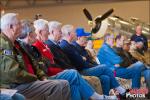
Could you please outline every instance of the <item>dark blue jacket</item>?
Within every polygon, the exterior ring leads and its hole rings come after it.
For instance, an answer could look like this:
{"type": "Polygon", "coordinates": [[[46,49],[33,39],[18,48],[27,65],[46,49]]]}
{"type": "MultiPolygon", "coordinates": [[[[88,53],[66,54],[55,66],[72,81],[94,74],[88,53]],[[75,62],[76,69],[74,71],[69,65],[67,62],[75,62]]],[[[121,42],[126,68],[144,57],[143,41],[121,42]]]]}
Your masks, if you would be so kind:
{"type": "Polygon", "coordinates": [[[81,70],[86,68],[90,68],[89,67],[88,63],[83,60],[82,55],[81,57],[77,49],[76,50],[76,46],[75,48],[72,44],[69,44],[66,40],[62,40],[59,45],[66,55],[67,55],[71,62],[72,62],[73,66],[75,66],[77,70],[81,70]]]}
{"type": "Polygon", "coordinates": [[[72,41],[72,45],[74,45],[81,56],[85,57],[86,58],[86,62],[89,66],[93,67],[97,65],[95,62],[95,64],[93,63],[92,65],[91,60],[91,58],[85,48],[85,47],[80,46],[75,40],[73,43],[72,41]]]}
{"type": "Polygon", "coordinates": [[[54,59],[55,63],[63,68],[67,69],[71,69],[74,68],[71,63],[67,56],[62,50],[59,46],[59,45],[56,44],[50,40],[45,41],[46,45],[47,44],[54,56],[54,59]]]}

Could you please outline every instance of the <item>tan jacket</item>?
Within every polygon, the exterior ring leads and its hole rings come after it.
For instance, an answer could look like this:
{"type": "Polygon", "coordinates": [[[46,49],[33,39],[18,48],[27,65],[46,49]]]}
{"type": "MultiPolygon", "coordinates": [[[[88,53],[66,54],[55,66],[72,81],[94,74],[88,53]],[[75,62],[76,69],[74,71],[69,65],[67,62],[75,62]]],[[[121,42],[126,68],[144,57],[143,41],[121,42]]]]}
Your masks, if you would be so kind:
{"type": "Polygon", "coordinates": [[[130,52],[133,57],[142,62],[146,64],[150,65],[150,50],[146,51],[143,56],[142,54],[141,54],[137,51],[131,48],[129,52],[130,52]]]}

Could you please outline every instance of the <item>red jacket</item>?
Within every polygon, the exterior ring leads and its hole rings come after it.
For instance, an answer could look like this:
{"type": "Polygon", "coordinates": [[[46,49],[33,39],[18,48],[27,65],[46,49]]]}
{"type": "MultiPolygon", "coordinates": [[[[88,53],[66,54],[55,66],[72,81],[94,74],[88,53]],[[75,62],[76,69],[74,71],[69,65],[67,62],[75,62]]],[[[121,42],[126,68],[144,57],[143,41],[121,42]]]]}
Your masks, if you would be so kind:
{"type": "MultiPolygon", "coordinates": [[[[51,64],[55,64],[54,59],[54,57],[51,51],[48,47],[47,45],[42,42],[38,40],[32,45],[35,47],[36,47],[42,56],[45,57],[50,60],[51,64]]],[[[60,72],[64,70],[61,68],[60,68],[53,66],[49,66],[47,70],[47,75],[50,76],[55,75],[60,72]]]]}
{"type": "Polygon", "coordinates": [[[27,72],[29,72],[31,74],[35,75],[35,73],[32,65],[27,55],[20,46],[18,42],[15,42],[15,47],[19,50],[21,51],[23,59],[27,72]]]}

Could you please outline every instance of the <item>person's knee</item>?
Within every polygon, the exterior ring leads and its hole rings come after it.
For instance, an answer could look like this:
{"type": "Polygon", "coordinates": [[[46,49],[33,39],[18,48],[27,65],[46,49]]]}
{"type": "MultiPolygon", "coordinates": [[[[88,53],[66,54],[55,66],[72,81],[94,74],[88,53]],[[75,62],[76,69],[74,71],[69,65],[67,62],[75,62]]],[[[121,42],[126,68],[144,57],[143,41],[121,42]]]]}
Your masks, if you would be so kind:
{"type": "Polygon", "coordinates": [[[139,61],[137,62],[136,63],[140,65],[144,65],[143,62],[139,61]]]}
{"type": "Polygon", "coordinates": [[[76,76],[78,74],[77,70],[71,69],[67,70],[65,70],[65,74],[66,73],[70,75],[76,76]]]}
{"type": "Polygon", "coordinates": [[[104,71],[102,72],[109,76],[113,76],[115,74],[113,72],[107,65],[103,64],[104,65],[100,65],[99,69],[102,71],[104,71]]]}
{"type": "Polygon", "coordinates": [[[70,87],[69,82],[67,80],[63,79],[57,79],[59,80],[55,79],[57,80],[49,80],[48,83],[49,85],[53,85],[55,87],[59,88],[66,87],[70,87]]]}
{"type": "Polygon", "coordinates": [[[131,69],[132,69],[132,74],[135,75],[133,74],[138,74],[142,72],[142,70],[144,67],[142,63],[140,62],[136,62],[138,63],[134,63],[131,69]]]}
{"type": "Polygon", "coordinates": [[[13,97],[12,95],[12,99],[15,100],[25,100],[25,98],[22,94],[16,93],[16,95],[15,93],[13,97]]]}
{"type": "Polygon", "coordinates": [[[57,81],[56,85],[55,83],[56,87],[58,87],[61,91],[65,91],[62,89],[66,89],[64,90],[70,92],[70,85],[68,81],[66,80],[60,80],[58,81],[57,81]]]}
{"type": "Polygon", "coordinates": [[[77,74],[78,73],[77,70],[71,69],[68,71],[73,74],[77,74]]]}
{"type": "Polygon", "coordinates": [[[59,99],[66,100],[71,100],[69,99],[70,97],[70,86],[68,81],[66,80],[61,80],[63,79],[59,80],[54,80],[51,82],[49,84],[44,94],[43,95],[44,97],[45,95],[47,99],[45,100],[50,100],[54,98],[55,98],[55,100],[57,99],[56,98],[58,99],[57,100],[61,100],[59,99]],[[54,96],[58,96],[56,97],[54,96]]]}
{"type": "Polygon", "coordinates": [[[101,70],[111,72],[111,70],[107,65],[103,64],[102,65],[98,65],[98,66],[100,69],[101,70]]]}
{"type": "Polygon", "coordinates": [[[136,68],[139,69],[143,70],[145,68],[144,63],[143,63],[139,61],[134,64],[136,64],[136,68]]]}
{"type": "Polygon", "coordinates": [[[60,74],[57,78],[58,79],[62,79],[67,80],[70,84],[74,84],[78,82],[79,82],[80,77],[81,77],[79,73],[75,70],[73,69],[69,69],[71,70],[66,70],[60,74]]]}
{"type": "Polygon", "coordinates": [[[61,80],[58,85],[60,85],[62,87],[62,91],[64,91],[70,92],[70,85],[68,81],[66,80],[61,80]],[[63,89],[64,89],[65,90],[63,90],[63,89]]]}
{"type": "Polygon", "coordinates": [[[64,87],[70,87],[69,82],[66,80],[60,80],[59,83],[56,84],[64,87]]]}
{"type": "Polygon", "coordinates": [[[71,100],[71,92],[69,82],[65,80],[61,80],[61,83],[60,84],[62,88],[61,87],[62,91],[61,89],[62,93],[63,98],[61,99],[66,100],[71,100]]]}

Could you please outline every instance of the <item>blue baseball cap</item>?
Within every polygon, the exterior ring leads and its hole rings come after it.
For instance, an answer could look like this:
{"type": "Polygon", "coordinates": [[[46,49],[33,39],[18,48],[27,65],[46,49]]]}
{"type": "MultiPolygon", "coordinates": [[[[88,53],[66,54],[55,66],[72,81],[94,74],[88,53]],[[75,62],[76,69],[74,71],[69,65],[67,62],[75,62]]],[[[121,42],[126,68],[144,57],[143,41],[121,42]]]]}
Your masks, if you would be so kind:
{"type": "Polygon", "coordinates": [[[77,27],[76,32],[77,37],[88,36],[92,35],[90,34],[92,33],[84,32],[84,28],[78,28],[77,27]]]}

